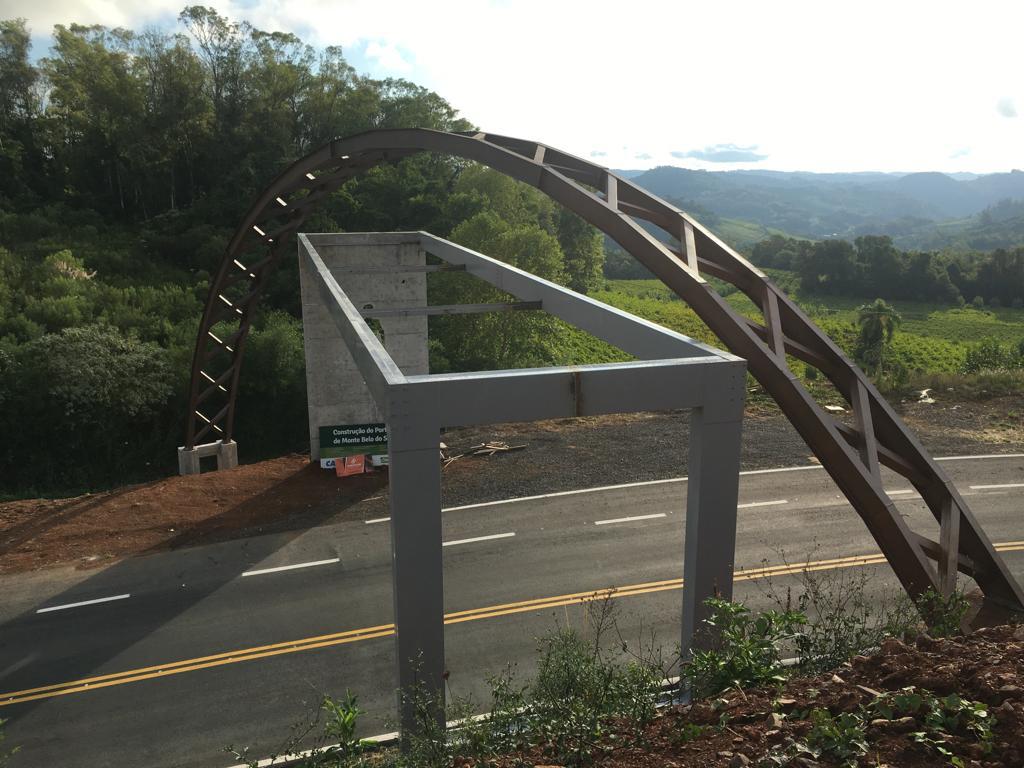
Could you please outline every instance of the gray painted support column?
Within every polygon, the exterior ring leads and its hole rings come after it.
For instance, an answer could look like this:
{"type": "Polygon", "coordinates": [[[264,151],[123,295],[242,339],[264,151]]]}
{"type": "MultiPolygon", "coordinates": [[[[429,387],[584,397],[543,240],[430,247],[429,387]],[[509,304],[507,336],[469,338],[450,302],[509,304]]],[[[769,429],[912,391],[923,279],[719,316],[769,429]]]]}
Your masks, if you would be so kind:
{"type": "MultiPolygon", "coordinates": [[[[441,489],[439,447],[440,425],[437,419],[437,397],[435,387],[397,385],[392,388],[388,418],[391,531],[393,559],[394,618],[396,626],[396,648],[399,677],[398,705],[401,731],[405,735],[423,726],[417,722],[417,709],[409,693],[425,697],[424,701],[443,704],[444,642],[443,566],[441,532],[441,489]]],[[[444,707],[439,705],[433,714],[440,728],[444,728],[444,707]]]]}
{"type": "Polygon", "coordinates": [[[681,647],[683,661],[688,660],[691,649],[706,647],[713,639],[702,632],[702,622],[709,614],[703,602],[710,597],[732,598],[736,532],[742,407],[741,396],[739,414],[733,409],[728,413],[706,407],[694,409],[691,414],[685,543],[682,631],[681,647]]]}

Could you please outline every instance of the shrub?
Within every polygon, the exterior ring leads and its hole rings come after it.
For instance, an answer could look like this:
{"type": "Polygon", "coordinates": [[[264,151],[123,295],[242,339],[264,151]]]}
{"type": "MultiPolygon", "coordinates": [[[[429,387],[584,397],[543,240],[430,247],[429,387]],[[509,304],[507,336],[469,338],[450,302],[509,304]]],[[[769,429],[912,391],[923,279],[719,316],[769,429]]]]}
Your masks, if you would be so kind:
{"type": "Polygon", "coordinates": [[[785,611],[796,610],[807,617],[807,624],[795,639],[796,653],[801,671],[814,672],[832,669],[856,655],[878,646],[885,637],[902,635],[918,624],[919,619],[913,605],[902,594],[893,596],[870,594],[871,576],[865,573],[804,571],[800,574],[801,590],[795,600],[790,589],[779,595],[769,581],[766,595],[785,611]]]}
{"type": "Polygon", "coordinates": [[[970,348],[967,353],[964,366],[964,373],[977,373],[981,371],[990,371],[1011,370],[1020,367],[1021,360],[1019,355],[1010,347],[1001,343],[994,338],[988,337],[970,348]]]}
{"type": "Polygon", "coordinates": [[[710,636],[714,638],[714,647],[708,650],[694,649],[691,660],[683,666],[682,677],[689,682],[692,694],[696,697],[706,697],[733,688],[740,689],[780,684],[787,678],[780,654],[784,646],[795,641],[806,622],[806,617],[798,611],[768,611],[755,616],[742,604],[712,598],[705,602],[711,610],[711,616],[704,621],[710,636]]]}
{"type": "Polygon", "coordinates": [[[544,752],[557,761],[577,765],[590,762],[599,748],[599,741],[612,727],[612,721],[621,717],[629,725],[634,737],[654,715],[654,706],[661,679],[648,664],[615,664],[603,658],[598,646],[586,642],[573,630],[564,630],[548,638],[543,646],[537,678],[530,690],[531,729],[546,748],[544,752]]]}
{"type": "Polygon", "coordinates": [[[960,633],[963,620],[969,607],[968,601],[961,591],[955,591],[948,596],[944,596],[929,588],[915,602],[922,619],[927,627],[930,634],[936,637],[946,637],[960,633]]]}
{"type": "Polygon", "coordinates": [[[971,303],[974,308],[979,310],[984,308],[985,303],[983,297],[979,296],[975,296],[971,303]]]}

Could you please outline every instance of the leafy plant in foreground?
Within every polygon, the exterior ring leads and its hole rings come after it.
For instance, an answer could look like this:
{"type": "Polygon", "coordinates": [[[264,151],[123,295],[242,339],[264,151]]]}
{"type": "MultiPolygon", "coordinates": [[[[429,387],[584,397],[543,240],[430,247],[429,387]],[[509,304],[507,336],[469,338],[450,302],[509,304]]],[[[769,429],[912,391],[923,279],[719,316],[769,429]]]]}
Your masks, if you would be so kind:
{"type": "Polygon", "coordinates": [[[706,630],[714,645],[708,650],[695,649],[689,662],[682,670],[682,677],[688,681],[694,697],[705,697],[733,688],[747,688],[781,684],[786,677],[781,658],[782,647],[796,640],[807,621],[806,616],[798,611],[768,611],[755,616],[741,604],[713,598],[704,603],[711,609],[711,616],[705,620],[706,630]]]}
{"type": "Polygon", "coordinates": [[[883,694],[870,705],[876,715],[889,720],[906,716],[914,717],[922,729],[911,733],[914,741],[937,752],[949,760],[950,765],[963,767],[963,760],[953,753],[950,737],[955,734],[973,736],[981,746],[984,754],[989,754],[993,749],[995,719],[991,716],[985,703],[966,699],[954,693],[940,698],[925,690],[919,690],[911,686],[896,692],[883,694]]]}

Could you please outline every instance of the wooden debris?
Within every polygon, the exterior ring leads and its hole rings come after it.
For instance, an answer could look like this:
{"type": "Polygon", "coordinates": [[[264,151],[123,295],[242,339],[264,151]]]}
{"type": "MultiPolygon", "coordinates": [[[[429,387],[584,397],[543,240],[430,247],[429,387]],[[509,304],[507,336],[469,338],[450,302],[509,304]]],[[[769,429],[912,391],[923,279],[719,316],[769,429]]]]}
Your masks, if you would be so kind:
{"type": "Polygon", "coordinates": [[[456,460],[467,457],[478,456],[490,457],[497,453],[501,453],[521,450],[526,448],[526,444],[518,445],[511,445],[502,441],[490,441],[473,446],[460,453],[448,456],[442,452],[443,462],[443,467],[446,467],[456,460]]]}

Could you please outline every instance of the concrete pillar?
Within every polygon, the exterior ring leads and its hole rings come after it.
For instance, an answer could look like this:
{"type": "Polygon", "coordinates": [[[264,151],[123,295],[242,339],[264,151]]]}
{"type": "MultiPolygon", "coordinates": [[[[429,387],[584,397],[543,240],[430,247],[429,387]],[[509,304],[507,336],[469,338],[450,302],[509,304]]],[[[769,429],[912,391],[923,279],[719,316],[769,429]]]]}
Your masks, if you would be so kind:
{"type": "Polygon", "coordinates": [[[417,721],[414,695],[433,708],[431,715],[439,727],[444,727],[444,611],[441,512],[441,476],[439,456],[440,424],[437,420],[438,407],[436,395],[424,388],[396,387],[391,403],[389,422],[389,472],[394,613],[399,684],[398,702],[400,726],[403,736],[415,731],[423,725],[417,721]]]}
{"type": "MultiPolygon", "coordinates": [[[[299,258],[311,451],[312,460],[320,459],[319,426],[373,423],[383,421],[381,410],[374,401],[320,296],[305,259],[299,258]]],[[[425,254],[420,248],[418,235],[397,233],[348,233],[344,234],[313,234],[306,236],[356,308],[384,309],[407,306],[426,306],[426,274],[379,270],[425,264],[425,254]],[[362,267],[374,268],[375,272],[362,274],[350,271],[362,267]]],[[[426,316],[381,318],[385,348],[404,374],[413,375],[429,373],[426,316]]]]}

